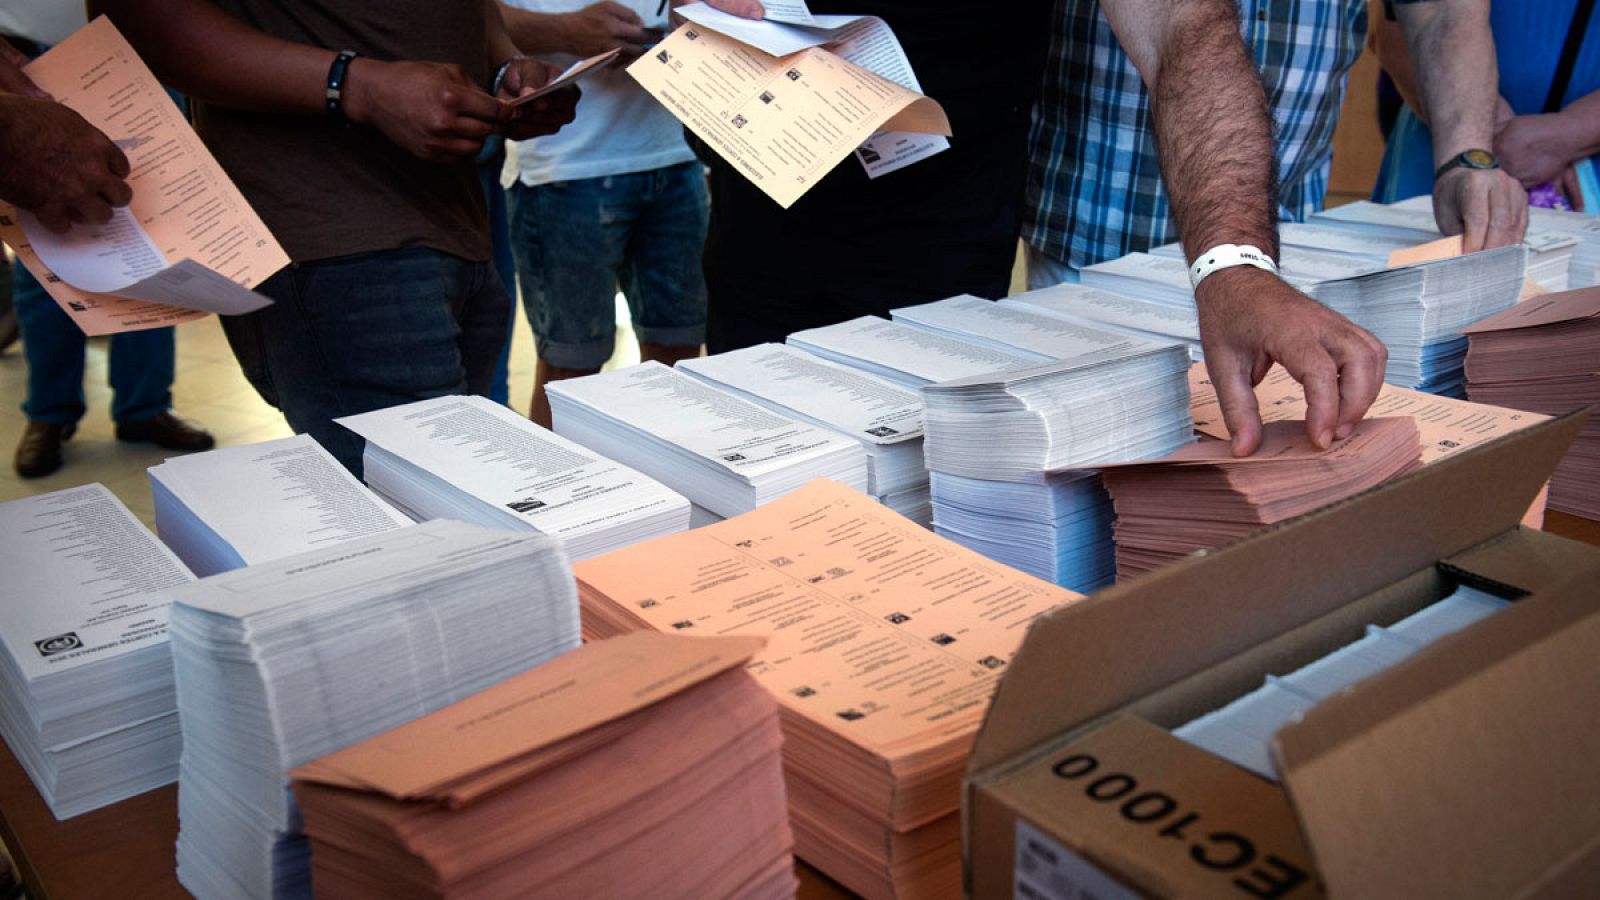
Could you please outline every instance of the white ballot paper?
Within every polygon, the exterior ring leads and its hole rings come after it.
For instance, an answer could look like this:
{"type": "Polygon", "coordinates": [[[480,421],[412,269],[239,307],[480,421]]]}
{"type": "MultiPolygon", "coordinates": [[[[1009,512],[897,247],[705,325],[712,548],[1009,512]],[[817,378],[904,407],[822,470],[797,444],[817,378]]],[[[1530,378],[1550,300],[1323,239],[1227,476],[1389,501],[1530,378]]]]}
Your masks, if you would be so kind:
{"type": "MultiPolygon", "coordinates": [[[[940,105],[890,77],[872,71],[820,46],[835,36],[811,34],[817,30],[743,19],[730,23],[694,5],[679,10],[689,21],[629,67],[627,72],[692,131],[777,202],[786,209],[859,146],[882,131],[948,136],[950,125],[940,105]],[[755,32],[778,33],[787,29],[801,34],[780,44],[765,42],[771,53],[741,39],[755,32]],[[697,20],[718,21],[716,29],[697,20]]],[[[845,44],[847,51],[861,59],[883,60],[904,57],[892,35],[879,34],[869,22],[845,44]]],[[[930,154],[886,146],[873,151],[879,160],[905,164],[930,154]]]]}
{"type": "Polygon", "coordinates": [[[92,484],[0,504],[0,642],[0,732],[56,817],[68,818],[174,781],[180,744],[167,639],[168,601],[163,592],[194,580],[188,570],[102,485],[92,484]]]}
{"type": "Polygon", "coordinates": [[[172,663],[183,730],[176,855],[178,880],[198,898],[310,898],[309,853],[286,771],[458,701],[579,646],[579,611],[570,567],[558,541],[541,535],[484,529],[442,520],[368,537],[221,574],[172,591],[172,663]]]}
{"type": "MultiPolygon", "coordinates": [[[[692,4],[677,10],[683,17],[775,56],[785,56],[813,46],[827,46],[841,58],[920,94],[921,85],[893,30],[878,16],[812,15],[804,3],[765,4],[765,20],[750,20],[722,12],[705,4],[692,4]]],[[[905,131],[881,131],[862,143],[854,153],[870,178],[880,177],[950,148],[945,136],[905,131]]]]}
{"type": "Polygon", "coordinates": [[[557,432],[601,453],[629,463],[678,490],[694,502],[722,516],[737,515],[819,477],[836,478],[861,491],[867,487],[866,452],[856,440],[784,416],[655,362],[554,383],[547,387],[557,432]]]}
{"type": "Polygon", "coordinates": [[[280,558],[322,546],[412,525],[412,521],[374,495],[307,434],[289,438],[175,457],[148,469],[159,536],[200,577],[280,558]]]}
{"type": "Polygon", "coordinates": [[[972,341],[1006,351],[1019,350],[1055,360],[1073,359],[1088,362],[1101,358],[1122,357],[1134,352],[1170,345],[1176,341],[1139,338],[1089,324],[1082,324],[1024,306],[1000,304],[970,295],[961,295],[929,303],[896,309],[891,312],[894,320],[959,339],[972,341]]]}
{"type": "Polygon", "coordinates": [[[450,396],[411,403],[335,420],[365,438],[365,478],[374,489],[420,519],[453,518],[489,527],[532,530],[562,539],[573,558],[584,558],[646,538],[686,529],[690,518],[687,500],[652,478],[553,433],[481,396],[450,396]]]}
{"type": "Polygon", "coordinates": [[[715,355],[678,362],[677,368],[708,383],[779,412],[856,439],[866,448],[869,460],[868,493],[913,519],[923,521],[901,506],[918,506],[928,501],[928,476],[922,455],[923,405],[920,394],[867,374],[784,345],[764,344],[715,355]],[[893,496],[916,490],[916,498],[893,496]]]}
{"type": "Polygon", "coordinates": [[[0,605],[0,638],[22,675],[30,680],[73,669],[166,640],[167,602],[154,592],[193,580],[187,569],[104,486],[94,484],[0,504],[0,570],[6,571],[6,594],[17,599],[0,605]]]}
{"type": "Polygon", "coordinates": [[[812,353],[868,372],[915,390],[925,384],[1027,368],[1049,360],[1049,356],[1020,350],[1005,350],[964,338],[955,338],[873,316],[864,316],[843,323],[795,332],[787,338],[789,344],[812,353]]]}
{"type": "Polygon", "coordinates": [[[1183,342],[1194,360],[1202,357],[1197,313],[1193,307],[1182,308],[1075,284],[1061,284],[1010,296],[997,302],[1003,306],[1022,306],[1074,322],[1092,323],[1101,328],[1109,328],[1152,339],[1183,342]]]}

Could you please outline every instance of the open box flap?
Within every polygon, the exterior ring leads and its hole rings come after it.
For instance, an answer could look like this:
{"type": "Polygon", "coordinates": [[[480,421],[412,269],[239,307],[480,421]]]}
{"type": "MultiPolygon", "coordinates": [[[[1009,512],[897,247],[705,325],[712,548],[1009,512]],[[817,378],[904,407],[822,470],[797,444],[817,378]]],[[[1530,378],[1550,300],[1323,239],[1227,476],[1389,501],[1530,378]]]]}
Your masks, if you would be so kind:
{"type": "Polygon", "coordinates": [[[1455,455],[1334,505],[1264,530],[1219,550],[1199,554],[1040,617],[1031,627],[992,700],[969,762],[968,777],[977,777],[1092,720],[1327,613],[1348,602],[1515,527],[1586,419],[1577,411],[1455,455]]]}
{"type": "Polygon", "coordinates": [[[1483,623],[1446,638],[1398,666],[1316,706],[1302,720],[1279,731],[1275,748],[1284,781],[1329,894],[1338,897],[1510,897],[1539,892],[1541,883],[1600,885],[1600,642],[1600,583],[1591,572],[1515,604],[1483,623]]]}

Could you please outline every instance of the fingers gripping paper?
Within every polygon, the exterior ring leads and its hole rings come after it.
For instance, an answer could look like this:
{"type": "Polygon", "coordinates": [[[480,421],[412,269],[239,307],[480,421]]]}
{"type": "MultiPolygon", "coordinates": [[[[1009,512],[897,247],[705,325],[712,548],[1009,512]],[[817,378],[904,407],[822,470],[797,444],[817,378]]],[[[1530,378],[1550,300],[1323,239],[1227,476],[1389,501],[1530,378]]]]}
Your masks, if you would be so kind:
{"type": "Polygon", "coordinates": [[[28,214],[0,201],[0,236],[78,326],[91,336],[171,325],[200,318],[210,312],[237,314],[260,308],[271,301],[249,290],[289,263],[288,257],[207,149],[153,75],[110,21],[102,16],[26,67],[29,78],[108,136],[124,151],[132,168],[126,181],[134,193],[130,204],[104,225],[74,227],[65,235],[52,234],[28,214]]]}
{"type": "Polygon", "coordinates": [[[880,131],[950,135],[949,121],[937,102],[816,46],[779,58],[693,23],[680,28],[628,68],[628,73],[701,139],[784,208],[788,208],[857,147],[880,131]]]}

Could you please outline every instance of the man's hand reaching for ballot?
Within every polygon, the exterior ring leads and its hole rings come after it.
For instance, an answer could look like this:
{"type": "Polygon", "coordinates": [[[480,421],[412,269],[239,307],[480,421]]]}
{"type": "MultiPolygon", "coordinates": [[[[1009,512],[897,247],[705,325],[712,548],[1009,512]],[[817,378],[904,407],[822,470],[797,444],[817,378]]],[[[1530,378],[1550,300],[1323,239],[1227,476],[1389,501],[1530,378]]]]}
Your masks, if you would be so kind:
{"type": "Polygon", "coordinates": [[[1235,456],[1248,456],[1260,445],[1262,426],[1254,388],[1276,361],[1304,386],[1307,402],[1306,427],[1309,438],[1322,449],[1347,436],[1368,410],[1380,390],[1387,358],[1386,348],[1373,335],[1290,286],[1274,274],[1245,265],[1215,272],[1195,290],[1206,366],[1217,393],[1235,456]]]}

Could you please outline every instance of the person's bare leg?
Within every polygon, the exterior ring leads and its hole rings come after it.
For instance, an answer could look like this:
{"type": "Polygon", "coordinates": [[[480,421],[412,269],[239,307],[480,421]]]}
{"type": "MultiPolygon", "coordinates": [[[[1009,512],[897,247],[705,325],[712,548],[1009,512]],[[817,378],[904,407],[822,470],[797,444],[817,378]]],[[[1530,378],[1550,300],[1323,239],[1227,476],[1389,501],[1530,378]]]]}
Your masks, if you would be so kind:
{"type": "Polygon", "coordinates": [[[642,360],[649,361],[656,361],[669,366],[674,365],[678,360],[698,358],[701,354],[702,345],[686,346],[676,346],[650,342],[640,341],[640,352],[642,360]]]}
{"type": "Polygon", "coordinates": [[[548,429],[552,428],[552,419],[551,408],[544,388],[548,382],[596,374],[600,369],[566,369],[554,366],[541,359],[536,362],[535,382],[530,408],[530,419],[537,424],[548,429]]]}

